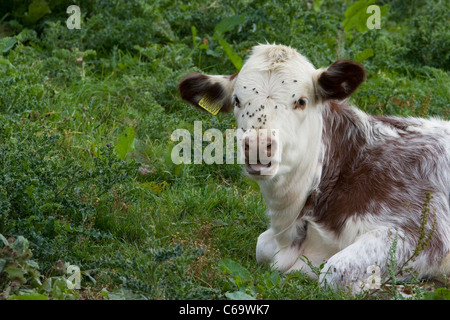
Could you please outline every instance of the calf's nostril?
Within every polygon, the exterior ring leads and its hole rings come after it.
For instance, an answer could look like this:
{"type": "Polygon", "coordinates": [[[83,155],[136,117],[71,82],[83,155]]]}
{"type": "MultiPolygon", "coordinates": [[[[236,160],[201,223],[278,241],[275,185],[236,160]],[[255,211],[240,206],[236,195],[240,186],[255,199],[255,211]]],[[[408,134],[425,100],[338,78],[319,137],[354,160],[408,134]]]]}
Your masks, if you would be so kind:
{"type": "Polygon", "coordinates": [[[250,149],[250,141],[249,137],[246,137],[244,140],[244,154],[246,159],[249,159],[250,149]]]}
{"type": "Polygon", "coordinates": [[[267,144],[267,156],[270,157],[271,157],[272,151],[272,143],[269,141],[267,144]]]}
{"type": "Polygon", "coordinates": [[[244,141],[244,146],[247,151],[249,148],[250,140],[247,136],[244,141]]]}

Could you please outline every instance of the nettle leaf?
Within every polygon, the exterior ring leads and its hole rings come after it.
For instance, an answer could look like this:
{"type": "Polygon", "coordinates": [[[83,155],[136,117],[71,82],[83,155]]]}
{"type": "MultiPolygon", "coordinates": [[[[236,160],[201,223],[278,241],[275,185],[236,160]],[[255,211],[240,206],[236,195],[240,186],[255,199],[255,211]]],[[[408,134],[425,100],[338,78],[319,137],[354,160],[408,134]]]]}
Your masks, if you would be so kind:
{"type": "Polygon", "coordinates": [[[230,259],[224,259],[219,262],[219,267],[230,275],[235,278],[239,277],[240,280],[244,281],[248,281],[250,278],[250,272],[245,268],[240,265],[234,261],[230,259]]]}
{"type": "Polygon", "coordinates": [[[228,299],[233,300],[256,300],[256,298],[244,292],[240,291],[237,291],[233,292],[229,292],[225,293],[225,295],[228,299]]]}
{"type": "Polygon", "coordinates": [[[6,53],[13,48],[17,41],[15,38],[9,37],[5,37],[1,39],[0,40],[0,50],[2,53],[6,53]]]}
{"type": "Polygon", "coordinates": [[[134,148],[134,139],[136,135],[136,133],[132,127],[130,127],[126,129],[124,133],[122,133],[118,139],[115,147],[118,154],[119,158],[124,159],[128,153],[132,151],[134,148]]]}
{"type": "Polygon", "coordinates": [[[240,15],[236,15],[223,19],[220,23],[216,25],[215,30],[215,37],[219,38],[225,33],[232,30],[237,26],[244,22],[245,17],[244,13],[240,15]]]}
{"type": "Polygon", "coordinates": [[[278,272],[275,271],[266,277],[265,282],[266,285],[268,289],[270,289],[274,287],[279,285],[281,281],[281,278],[278,272]]]}

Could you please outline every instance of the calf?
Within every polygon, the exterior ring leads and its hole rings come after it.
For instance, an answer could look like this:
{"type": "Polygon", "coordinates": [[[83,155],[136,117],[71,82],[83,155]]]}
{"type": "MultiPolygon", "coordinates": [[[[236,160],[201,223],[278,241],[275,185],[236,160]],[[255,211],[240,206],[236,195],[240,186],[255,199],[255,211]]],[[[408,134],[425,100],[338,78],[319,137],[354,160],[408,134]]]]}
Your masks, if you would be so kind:
{"type": "Polygon", "coordinates": [[[267,263],[284,272],[300,270],[315,276],[310,267],[325,264],[319,279],[323,283],[335,286],[349,286],[356,291],[363,286],[368,266],[378,266],[383,274],[387,274],[387,265],[394,263],[397,270],[406,266],[422,277],[439,277],[450,273],[450,122],[436,119],[407,118],[371,116],[348,104],[347,99],[365,79],[365,71],[361,64],[345,60],[337,61],[325,69],[317,69],[303,56],[290,47],[278,45],[261,45],[254,47],[251,55],[239,73],[231,76],[190,74],[179,83],[179,90],[183,99],[199,108],[204,98],[220,107],[222,112],[234,112],[237,126],[246,132],[241,144],[246,158],[245,168],[248,174],[258,182],[267,206],[267,213],[270,219],[270,228],[259,236],[256,247],[256,260],[261,263],[267,263]],[[250,163],[247,148],[263,140],[280,154],[268,163],[250,163]],[[271,137],[264,133],[278,128],[279,136],[271,137]],[[388,255],[395,249],[395,257],[388,255]]]}

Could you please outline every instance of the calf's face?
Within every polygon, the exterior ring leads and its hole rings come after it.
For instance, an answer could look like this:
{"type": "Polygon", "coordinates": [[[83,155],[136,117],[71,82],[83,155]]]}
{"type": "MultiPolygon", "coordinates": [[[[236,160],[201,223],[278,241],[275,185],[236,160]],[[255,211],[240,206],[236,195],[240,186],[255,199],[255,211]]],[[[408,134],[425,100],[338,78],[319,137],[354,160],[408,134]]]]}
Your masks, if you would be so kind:
{"type": "Polygon", "coordinates": [[[344,99],[350,96],[364,79],[365,72],[362,66],[352,61],[337,61],[328,68],[316,70],[308,60],[292,48],[278,45],[261,45],[254,47],[251,55],[238,74],[227,76],[192,73],[184,78],[178,86],[182,98],[191,104],[200,108],[219,107],[221,112],[229,112],[233,111],[238,128],[244,131],[241,141],[241,153],[245,158],[245,167],[248,174],[257,179],[269,179],[277,175],[287,174],[307,162],[305,159],[314,155],[320,146],[322,127],[321,109],[325,106],[324,101],[331,99],[344,99]]]}

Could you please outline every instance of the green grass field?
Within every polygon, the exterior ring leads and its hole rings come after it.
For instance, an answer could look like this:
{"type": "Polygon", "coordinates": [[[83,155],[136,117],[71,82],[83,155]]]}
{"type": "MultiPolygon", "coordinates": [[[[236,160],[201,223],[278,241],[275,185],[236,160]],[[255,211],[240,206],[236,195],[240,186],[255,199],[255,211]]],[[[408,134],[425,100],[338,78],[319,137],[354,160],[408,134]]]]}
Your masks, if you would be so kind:
{"type": "MultiPolygon", "coordinates": [[[[255,183],[243,177],[240,165],[175,165],[171,160],[171,150],[178,143],[171,140],[171,133],[178,128],[193,130],[195,121],[203,121],[203,130],[236,128],[231,115],[201,113],[181,101],[176,85],[183,76],[193,71],[214,74],[233,74],[238,70],[254,45],[267,42],[294,46],[317,67],[325,67],[340,58],[359,60],[367,70],[367,80],[350,100],[365,112],[375,114],[450,118],[450,1],[376,1],[382,9],[380,29],[367,30],[364,13],[348,9],[355,3],[365,8],[375,1],[251,1],[185,1],[169,0],[95,1],[29,0],[24,1],[2,1],[0,5],[0,235],[0,299],[351,299],[374,298],[325,289],[301,273],[285,275],[256,264],[255,255],[256,238],[268,227],[264,202],[255,183]],[[81,289],[69,289],[65,282],[67,265],[77,265],[81,271],[81,289]],[[81,7],[81,29],[68,29],[66,9],[71,3],[81,7]]],[[[417,291],[416,299],[448,297],[448,292],[442,289],[438,293],[417,291]]],[[[398,294],[386,292],[379,297],[401,298],[398,294]]]]}

